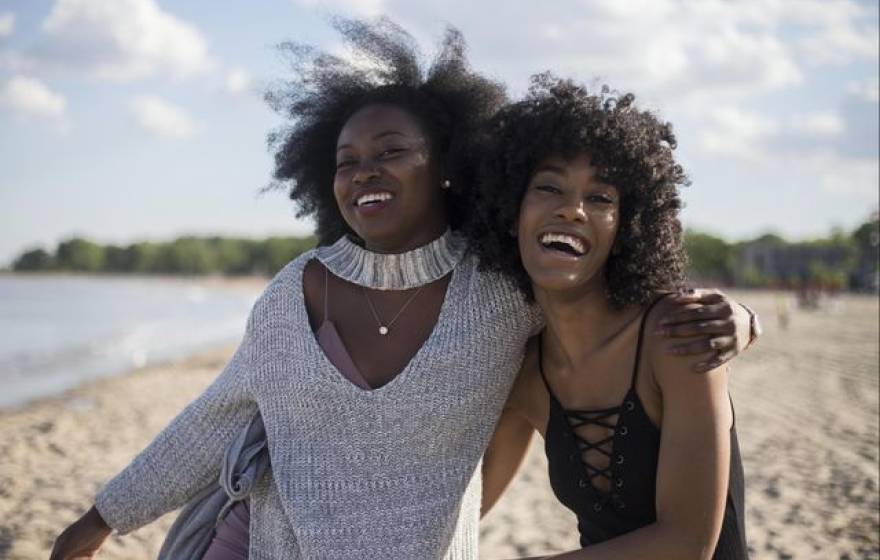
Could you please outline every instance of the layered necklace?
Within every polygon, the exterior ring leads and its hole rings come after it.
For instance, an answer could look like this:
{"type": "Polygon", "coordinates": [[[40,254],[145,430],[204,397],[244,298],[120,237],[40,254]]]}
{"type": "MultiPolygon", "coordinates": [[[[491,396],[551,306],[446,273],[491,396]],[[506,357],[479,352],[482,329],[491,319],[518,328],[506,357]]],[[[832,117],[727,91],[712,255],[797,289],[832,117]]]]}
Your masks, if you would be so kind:
{"type": "Polygon", "coordinates": [[[451,272],[465,253],[465,239],[448,229],[444,234],[428,244],[403,253],[389,254],[369,251],[345,236],[332,245],[318,248],[315,256],[333,275],[361,287],[373,316],[377,323],[379,335],[389,335],[391,327],[427,284],[434,282],[451,272]],[[381,319],[368,295],[367,288],[382,290],[407,290],[417,288],[388,323],[381,319]]]}

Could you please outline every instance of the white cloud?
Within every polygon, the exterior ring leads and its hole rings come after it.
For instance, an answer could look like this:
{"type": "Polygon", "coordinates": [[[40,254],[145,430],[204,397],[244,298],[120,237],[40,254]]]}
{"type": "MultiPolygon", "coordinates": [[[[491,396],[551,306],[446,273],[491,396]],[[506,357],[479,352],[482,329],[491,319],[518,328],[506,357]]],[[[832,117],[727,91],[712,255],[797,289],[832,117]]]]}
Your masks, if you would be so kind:
{"type": "Polygon", "coordinates": [[[842,135],[846,128],[842,118],[837,114],[833,112],[818,112],[808,114],[796,115],[791,118],[790,125],[792,129],[796,132],[812,136],[823,137],[834,137],[842,135]]]}
{"type": "Polygon", "coordinates": [[[242,68],[233,68],[227,75],[225,83],[225,90],[232,95],[237,96],[243,95],[249,93],[252,87],[252,80],[249,73],[242,68]]]}
{"type": "MultiPolygon", "coordinates": [[[[650,98],[676,96],[681,99],[721,95],[728,99],[797,85],[803,81],[803,74],[791,48],[770,26],[755,23],[747,8],[749,3],[733,3],[710,0],[695,2],[676,0],[626,1],[599,0],[587,3],[554,2],[552,10],[535,6],[511,11],[505,15],[512,20],[533,22],[513,35],[503,20],[488,28],[464,30],[473,44],[493,53],[493,60],[515,71],[525,66],[537,71],[550,68],[586,81],[598,76],[615,87],[632,90],[650,98]]],[[[476,13],[482,8],[466,6],[471,2],[457,0],[455,6],[468,12],[467,19],[484,21],[496,16],[490,13],[476,13]]]]}
{"type": "Polygon", "coordinates": [[[700,146],[703,151],[710,154],[735,157],[747,160],[760,160],[763,156],[762,143],[779,132],[780,126],[776,120],[765,115],[745,110],[735,106],[722,106],[714,109],[709,116],[710,125],[701,131],[698,137],[700,141],[700,146]]]}
{"type": "Polygon", "coordinates": [[[4,13],[0,13],[0,38],[5,37],[11,35],[14,29],[15,21],[15,14],[11,12],[6,12],[4,13]]]}
{"type": "Polygon", "coordinates": [[[815,169],[819,177],[821,188],[827,192],[845,195],[855,195],[876,207],[878,200],[878,192],[877,187],[880,182],[880,161],[876,158],[849,158],[831,154],[815,156],[802,163],[815,169]]]}
{"type": "Polygon", "coordinates": [[[295,4],[301,7],[309,9],[318,9],[325,13],[346,14],[356,16],[377,16],[387,12],[387,6],[385,0],[293,0],[295,4]]]}
{"type": "Polygon", "coordinates": [[[880,84],[878,84],[878,78],[875,77],[861,82],[851,82],[847,87],[847,92],[858,99],[871,103],[876,103],[880,102],[880,84]]]}
{"type": "Polygon", "coordinates": [[[877,16],[876,9],[871,7],[866,3],[859,3],[848,0],[789,0],[784,2],[778,2],[781,6],[779,13],[780,22],[795,22],[804,26],[804,32],[796,42],[808,62],[814,64],[845,64],[857,59],[878,59],[877,16]]]}
{"type": "Polygon", "coordinates": [[[461,26],[472,47],[470,51],[489,60],[491,71],[509,76],[520,91],[526,82],[513,74],[551,69],[587,82],[597,75],[617,88],[633,89],[642,96],[658,99],[676,97],[687,103],[696,98],[722,96],[727,104],[754,94],[791,89],[806,82],[805,72],[819,64],[849,60],[858,61],[877,56],[877,4],[850,0],[556,0],[550,3],[509,2],[500,10],[496,2],[474,2],[470,0],[427,0],[417,3],[388,0],[386,10],[413,31],[416,22],[422,31],[437,29],[436,13],[448,14],[452,23],[461,26]]]}
{"type": "Polygon", "coordinates": [[[184,110],[165,101],[157,96],[144,95],[134,98],[131,104],[131,108],[138,124],[142,127],[155,135],[169,137],[182,137],[192,135],[195,131],[195,124],[184,110]]]}
{"type": "Polygon", "coordinates": [[[6,106],[19,113],[51,118],[63,117],[66,109],[66,101],[63,96],[50,90],[45,84],[34,78],[19,75],[13,77],[6,82],[0,90],[0,104],[6,106]]]}
{"type": "Polygon", "coordinates": [[[42,26],[47,37],[30,52],[36,63],[44,66],[79,71],[104,79],[123,81],[163,74],[169,74],[180,77],[204,71],[212,65],[205,39],[195,27],[162,10],[154,0],[57,0],[42,26]]]}

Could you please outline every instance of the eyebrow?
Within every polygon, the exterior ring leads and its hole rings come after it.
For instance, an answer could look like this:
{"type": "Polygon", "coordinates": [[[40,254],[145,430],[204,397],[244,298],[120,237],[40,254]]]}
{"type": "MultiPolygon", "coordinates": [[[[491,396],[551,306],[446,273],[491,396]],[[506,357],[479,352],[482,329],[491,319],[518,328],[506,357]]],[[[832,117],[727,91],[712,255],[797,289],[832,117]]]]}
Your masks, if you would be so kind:
{"type": "Polygon", "coordinates": [[[544,164],[537,168],[534,173],[536,174],[540,172],[544,172],[547,171],[555,173],[562,175],[567,175],[566,168],[555,165],[549,164],[544,164]]]}
{"type": "MultiPolygon", "coordinates": [[[[377,134],[373,136],[372,140],[377,140],[386,137],[395,135],[404,136],[408,136],[401,132],[393,130],[387,130],[389,131],[384,131],[377,134]]],[[[346,148],[350,148],[352,146],[349,144],[344,144],[337,147],[337,152],[342,149],[346,148]]]]}

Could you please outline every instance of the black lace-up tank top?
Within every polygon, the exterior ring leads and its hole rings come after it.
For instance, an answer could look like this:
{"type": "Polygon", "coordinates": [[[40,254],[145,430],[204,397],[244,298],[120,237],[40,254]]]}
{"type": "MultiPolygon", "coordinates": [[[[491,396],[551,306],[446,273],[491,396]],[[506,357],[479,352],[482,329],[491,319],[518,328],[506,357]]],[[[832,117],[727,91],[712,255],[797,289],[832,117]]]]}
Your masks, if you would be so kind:
{"type": "MultiPolygon", "coordinates": [[[[550,411],[545,438],[545,449],[548,460],[551,486],[557,499],[577,515],[581,547],[595,544],[656,522],[655,490],[660,442],[660,431],[649,419],[636,392],[636,383],[646,316],[656,301],[644,312],[639,331],[635,360],[630,387],[621,405],[600,410],[567,410],[562,407],[549,384],[543,370],[542,346],[539,342],[539,369],[550,396],[550,411]],[[600,428],[609,435],[594,439],[584,432],[600,428]]],[[[731,445],[729,482],[723,525],[713,560],[739,560],[748,558],[744,526],[744,478],[735,427],[730,429],[731,445]]]]}

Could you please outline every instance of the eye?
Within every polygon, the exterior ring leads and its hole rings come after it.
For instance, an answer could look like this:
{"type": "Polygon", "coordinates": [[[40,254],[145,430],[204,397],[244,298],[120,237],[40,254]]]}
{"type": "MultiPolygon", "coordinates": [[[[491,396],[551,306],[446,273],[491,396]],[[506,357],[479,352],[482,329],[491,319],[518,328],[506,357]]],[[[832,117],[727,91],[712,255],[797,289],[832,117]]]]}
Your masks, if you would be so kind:
{"type": "Polygon", "coordinates": [[[613,199],[609,195],[603,194],[593,194],[588,196],[587,200],[591,203],[604,204],[613,204],[613,199]]]}
{"type": "Polygon", "coordinates": [[[556,194],[560,193],[562,191],[558,187],[548,184],[541,184],[534,187],[538,191],[556,194]]]}
{"type": "Polygon", "coordinates": [[[406,151],[406,148],[394,147],[393,148],[389,148],[381,151],[377,156],[381,159],[387,159],[395,156],[401,153],[406,151]]]}
{"type": "Polygon", "coordinates": [[[339,170],[345,169],[354,165],[358,162],[352,159],[345,159],[336,163],[336,169],[339,170]]]}

